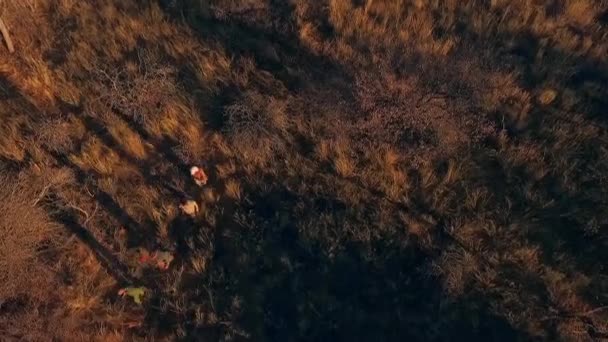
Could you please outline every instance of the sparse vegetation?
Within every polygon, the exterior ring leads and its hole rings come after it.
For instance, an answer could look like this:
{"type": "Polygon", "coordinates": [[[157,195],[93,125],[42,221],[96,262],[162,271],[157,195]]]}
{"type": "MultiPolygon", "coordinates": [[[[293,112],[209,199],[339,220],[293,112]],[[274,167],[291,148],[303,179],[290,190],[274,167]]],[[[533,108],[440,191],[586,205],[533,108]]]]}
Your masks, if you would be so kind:
{"type": "Polygon", "coordinates": [[[333,340],[539,340],[590,341],[608,338],[608,181],[608,142],[606,112],[608,105],[608,2],[604,0],[432,0],[297,0],[41,1],[0,1],[0,16],[12,38],[13,53],[0,43],[0,336],[17,340],[333,340]],[[169,270],[141,269],[134,257],[137,248],[174,252],[169,270]],[[146,288],[141,307],[117,295],[120,288],[146,288]],[[209,179],[204,187],[195,185],[188,172],[193,164],[203,167],[209,179]],[[196,215],[181,215],[180,204],[196,200],[196,215]]]}

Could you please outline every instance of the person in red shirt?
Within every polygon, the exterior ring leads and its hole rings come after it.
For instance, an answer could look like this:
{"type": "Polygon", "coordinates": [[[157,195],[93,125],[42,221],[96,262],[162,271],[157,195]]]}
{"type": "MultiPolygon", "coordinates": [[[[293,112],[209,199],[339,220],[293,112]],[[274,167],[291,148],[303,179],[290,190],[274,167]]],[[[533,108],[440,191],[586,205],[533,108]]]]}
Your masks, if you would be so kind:
{"type": "Polygon", "coordinates": [[[154,266],[158,268],[163,271],[168,269],[174,258],[173,254],[171,252],[163,251],[158,251],[150,252],[145,249],[139,249],[139,262],[142,267],[154,266]]]}
{"type": "Polygon", "coordinates": [[[201,168],[194,166],[190,168],[190,171],[191,175],[198,186],[203,186],[207,183],[208,179],[207,175],[206,174],[201,168]]]}

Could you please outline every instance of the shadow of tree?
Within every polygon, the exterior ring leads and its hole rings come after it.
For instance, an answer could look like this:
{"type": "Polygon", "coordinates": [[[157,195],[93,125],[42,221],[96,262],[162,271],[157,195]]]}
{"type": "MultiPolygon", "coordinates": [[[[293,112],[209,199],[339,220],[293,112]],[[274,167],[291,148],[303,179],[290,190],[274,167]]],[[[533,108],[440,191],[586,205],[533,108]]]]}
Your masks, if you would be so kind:
{"type": "MultiPolygon", "coordinates": [[[[564,169],[555,169],[539,180],[533,174],[534,170],[508,165],[487,151],[477,151],[479,161],[483,155],[488,159],[482,162],[484,172],[488,179],[501,180],[489,184],[497,198],[509,197],[515,200],[511,217],[525,218],[530,227],[526,236],[543,250],[546,263],[559,269],[563,266],[557,255],[566,255],[576,266],[577,270],[593,277],[605,272],[601,261],[607,258],[608,237],[604,231],[608,218],[603,212],[608,203],[605,199],[605,190],[597,184],[603,184],[603,175],[608,169],[603,152],[608,124],[604,110],[608,105],[608,63],[588,56],[580,51],[572,51],[549,44],[540,44],[544,38],[528,30],[498,30],[492,40],[480,41],[472,30],[463,26],[461,36],[475,44],[489,47],[495,51],[495,57],[509,67],[525,70],[518,79],[523,89],[532,93],[546,83],[552,84],[561,96],[549,106],[533,106],[525,125],[517,129],[517,121],[506,122],[508,133],[514,142],[531,142],[550,151],[556,146],[567,146],[562,153],[549,152],[547,159],[558,162],[561,158],[578,165],[570,181],[564,182],[564,169]],[[531,200],[521,188],[530,183],[537,199],[531,200]],[[571,128],[592,138],[581,138],[576,134],[566,131],[571,128]]],[[[608,303],[603,299],[596,303],[600,306],[608,303]]],[[[608,286],[604,281],[602,287],[608,286]]]]}
{"type": "Polygon", "coordinates": [[[160,175],[152,174],[151,170],[153,170],[154,165],[146,159],[147,160],[141,160],[129,154],[122,146],[108,131],[103,124],[92,117],[83,115],[79,117],[88,131],[98,137],[108,147],[117,153],[121,158],[123,160],[137,168],[137,169],[143,176],[146,183],[151,186],[162,189],[171,197],[179,199],[186,197],[185,193],[172,186],[169,181],[170,177],[160,175]]]}
{"type": "MultiPolygon", "coordinates": [[[[138,283],[132,276],[131,278],[128,268],[120,262],[116,256],[107,248],[103,245],[89,232],[87,228],[83,227],[73,215],[71,215],[60,208],[55,209],[52,216],[55,220],[63,225],[93,252],[97,260],[104,268],[115,280],[121,287],[138,283]]],[[[60,199],[55,199],[51,202],[55,207],[60,203],[60,199]]]]}
{"type": "MultiPolygon", "coordinates": [[[[296,206],[303,205],[293,196],[278,188],[269,192],[255,188],[256,199],[252,199],[252,205],[237,209],[235,215],[237,225],[219,241],[212,269],[199,280],[204,283],[213,277],[214,305],[220,313],[233,318],[238,326],[225,329],[244,329],[252,340],[298,340],[315,341],[338,340],[381,340],[392,341],[408,339],[418,340],[445,341],[455,339],[505,341],[530,340],[529,336],[512,328],[508,322],[494,314],[484,298],[472,296],[461,300],[451,300],[443,291],[440,281],[428,273],[428,264],[434,257],[413,245],[404,245],[390,236],[367,242],[346,240],[341,249],[329,253],[323,241],[313,241],[304,236],[302,222],[307,220],[294,212],[296,206]],[[256,203],[264,203],[268,208],[267,214],[261,213],[256,203]]],[[[321,214],[312,207],[306,207],[311,217],[321,214]]],[[[340,204],[326,204],[330,207],[341,208],[340,204]]],[[[340,227],[325,227],[338,232],[340,227]]]]}
{"type": "MultiPolygon", "coordinates": [[[[165,7],[167,13],[176,20],[181,20],[185,14],[188,24],[203,42],[215,42],[223,47],[231,58],[237,61],[241,58],[251,58],[256,64],[256,68],[271,75],[273,80],[270,85],[252,76],[251,84],[263,93],[279,97],[295,93],[312,85],[320,92],[324,90],[338,92],[344,102],[356,103],[350,86],[353,82],[353,76],[339,64],[323,56],[316,55],[300,42],[293,29],[296,25],[293,5],[284,1],[270,1],[269,8],[271,19],[268,23],[252,22],[247,20],[247,13],[235,14],[222,18],[204,15],[187,7],[192,4],[188,1],[175,1],[173,7],[169,6],[165,7]]],[[[230,80],[213,96],[195,96],[199,110],[204,121],[212,128],[218,130],[224,129],[224,107],[239,97],[245,89],[230,80]]],[[[181,81],[185,84],[192,94],[207,94],[201,85],[202,81],[196,78],[196,73],[185,64],[180,72],[181,81]]]]}
{"type": "Polygon", "coordinates": [[[198,191],[194,191],[199,188],[194,181],[189,175],[189,170],[192,165],[188,165],[185,160],[181,158],[174,152],[174,148],[179,145],[177,141],[171,137],[164,135],[159,138],[152,135],[140,124],[133,119],[122,113],[116,111],[116,115],[124,122],[145,141],[154,147],[158,159],[168,162],[172,168],[172,176],[178,178],[185,186],[185,188],[190,190],[173,194],[179,198],[194,197],[198,191]]]}

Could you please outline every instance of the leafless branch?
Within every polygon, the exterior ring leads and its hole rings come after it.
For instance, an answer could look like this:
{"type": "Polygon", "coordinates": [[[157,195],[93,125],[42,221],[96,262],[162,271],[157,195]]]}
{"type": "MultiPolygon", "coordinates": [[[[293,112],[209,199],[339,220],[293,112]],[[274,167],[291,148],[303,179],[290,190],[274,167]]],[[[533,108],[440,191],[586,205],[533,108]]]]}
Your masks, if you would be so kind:
{"type": "Polygon", "coordinates": [[[91,214],[88,213],[88,212],[81,208],[73,204],[69,204],[68,206],[82,213],[85,217],[85,220],[82,225],[86,227],[87,225],[97,212],[99,207],[98,203],[95,203],[95,206],[91,214]]]}
{"type": "Polygon", "coordinates": [[[38,204],[46,195],[48,191],[51,187],[52,186],[51,184],[47,184],[40,192],[36,199],[34,200],[33,204],[34,206],[38,204]]]}
{"type": "Polygon", "coordinates": [[[8,29],[2,19],[0,17],[0,32],[2,35],[9,51],[10,53],[14,53],[14,48],[13,43],[10,37],[8,29]]]}
{"type": "Polygon", "coordinates": [[[606,306],[604,306],[593,309],[588,311],[581,314],[579,315],[582,316],[588,316],[599,312],[604,310],[608,309],[608,305],[606,306]]]}

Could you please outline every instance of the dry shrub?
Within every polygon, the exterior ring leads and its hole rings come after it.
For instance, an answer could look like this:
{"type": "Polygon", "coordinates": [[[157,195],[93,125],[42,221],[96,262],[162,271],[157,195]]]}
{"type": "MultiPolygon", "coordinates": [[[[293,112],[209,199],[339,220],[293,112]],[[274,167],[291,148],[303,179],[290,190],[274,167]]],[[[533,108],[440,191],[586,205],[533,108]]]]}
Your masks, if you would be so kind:
{"type": "Polygon", "coordinates": [[[253,91],[249,91],[243,94],[239,101],[226,107],[224,113],[226,123],[224,128],[232,143],[243,154],[259,160],[261,164],[265,163],[277,153],[285,152],[285,137],[290,124],[286,113],[287,107],[286,101],[269,96],[253,91]]]}
{"type": "Polygon", "coordinates": [[[59,209],[56,203],[50,203],[50,194],[57,195],[69,188],[74,181],[74,177],[70,169],[42,168],[35,166],[16,175],[6,173],[0,177],[0,323],[3,337],[9,336],[22,340],[69,340],[82,341],[124,335],[120,328],[125,318],[120,308],[105,303],[105,296],[116,284],[89,249],[75,239],[66,240],[65,230],[48,215],[51,211],[56,214],[59,209]]]}
{"type": "Polygon", "coordinates": [[[79,122],[71,118],[59,117],[53,117],[44,120],[39,124],[39,128],[36,132],[34,137],[36,144],[43,146],[47,149],[56,152],[63,152],[70,151],[74,146],[74,140],[80,137],[86,133],[84,126],[79,122]]]}
{"type": "Polygon", "coordinates": [[[244,138],[254,138],[262,136],[268,136],[276,131],[284,133],[287,127],[287,122],[285,110],[285,102],[272,97],[268,97],[256,92],[246,92],[238,102],[226,107],[224,114],[226,118],[227,132],[232,135],[244,138]]]}
{"type": "Polygon", "coordinates": [[[38,300],[48,296],[54,280],[41,259],[59,240],[60,229],[49,217],[44,209],[34,204],[38,194],[25,184],[20,184],[6,176],[1,176],[0,181],[0,285],[0,297],[3,301],[24,296],[30,299],[38,300]]]}
{"type": "Polygon", "coordinates": [[[448,63],[442,59],[417,62],[416,73],[398,78],[389,73],[381,72],[379,76],[372,76],[366,72],[356,77],[356,91],[363,113],[352,114],[346,127],[355,135],[359,144],[379,148],[384,145],[398,149],[400,153],[407,153],[414,163],[452,154],[466,146],[477,143],[492,135],[496,130],[490,118],[476,112],[474,108],[482,105],[483,96],[487,95],[487,86],[482,84],[485,80],[478,77],[484,74],[465,58],[448,63]],[[470,98],[464,101],[465,96],[470,98]]]}
{"type": "Polygon", "coordinates": [[[59,226],[51,220],[45,209],[35,202],[43,194],[35,185],[16,180],[15,175],[2,175],[0,179],[0,326],[4,337],[12,336],[19,339],[40,340],[47,336],[58,336],[62,334],[61,322],[49,322],[47,315],[50,313],[48,308],[58,304],[60,294],[57,290],[60,284],[50,264],[58,257],[56,248],[64,240],[59,226]]]}
{"type": "Polygon", "coordinates": [[[122,68],[110,68],[101,66],[95,72],[95,77],[103,86],[100,90],[100,101],[109,107],[119,111],[139,123],[145,123],[150,120],[157,120],[162,113],[170,106],[173,99],[177,96],[178,90],[176,79],[176,71],[170,66],[160,63],[158,56],[148,51],[138,50],[136,62],[130,61],[122,68]]]}

